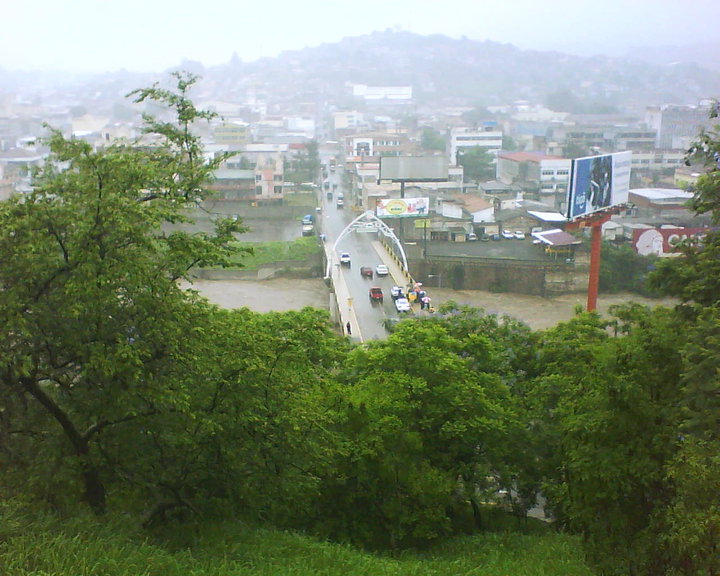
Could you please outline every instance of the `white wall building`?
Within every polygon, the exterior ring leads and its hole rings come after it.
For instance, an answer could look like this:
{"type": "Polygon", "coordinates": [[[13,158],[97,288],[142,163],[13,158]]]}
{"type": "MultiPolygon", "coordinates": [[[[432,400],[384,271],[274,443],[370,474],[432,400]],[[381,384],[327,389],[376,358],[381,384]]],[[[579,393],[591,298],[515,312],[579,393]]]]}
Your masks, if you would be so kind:
{"type": "Polygon", "coordinates": [[[457,165],[457,156],[458,150],[463,148],[480,147],[484,148],[490,153],[495,154],[502,149],[503,133],[496,125],[477,128],[461,127],[456,127],[451,129],[449,135],[449,162],[453,165],[457,165]]]}
{"type": "Polygon", "coordinates": [[[412,99],[412,86],[369,86],[362,84],[352,84],[353,96],[362,98],[366,100],[404,100],[408,101],[412,99]]]}

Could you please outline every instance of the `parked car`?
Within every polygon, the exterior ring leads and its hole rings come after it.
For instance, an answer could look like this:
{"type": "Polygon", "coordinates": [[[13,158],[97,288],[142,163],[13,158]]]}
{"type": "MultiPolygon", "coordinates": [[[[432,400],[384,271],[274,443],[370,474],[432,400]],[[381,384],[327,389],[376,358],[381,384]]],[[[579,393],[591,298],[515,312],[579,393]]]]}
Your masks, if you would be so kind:
{"type": "Polygon", "coordinates": [[[343,265],[350,267],[351,265],[351,258],[349,252],[341,252],[340,254],[339,261],[340,259],[340,264],[343,265]]]}
{"type": "Polygon", "coordinates": [[[312,236],[314,233],[314,226],[311,224],[304,224],[302,227],[302,235],[305,236],[312,236]]]}
{"type": "Polygon", "coordinates": [[[381,287],[372,287],[369,291],[369,296],[371,303],[383,303],[384,297],[381,287]]]}
{"type": "Polygon", "coordinates": [[[478,240],[478,236],[476,233],[472,232],[467,235],[467,240],[470,241],[476,241],[478,240]]]}
{"type": "Polygon", "coordinates": [[[486,234],[482,234],[480,237],[480,241],[485,242],[489,241],[491,239],[490,235],[486,234]]]}
{"type": "Polygon", "coordinates": [[[503,239],[513,239],[515,238],[514,233],[510,230],[502,230],[501,235],[503,239]]]}
{"type": "Polygon", "coordinates": [[[494,241],[500,241],[502,238],[500,234],[495,233],[490,236],[490,239],[494,241]]]}
{"type": "Polygon", "coordinates": [[[404,298],[399,298],[395,300],[395,307],[397,312],[401,313],[405,312],[409,312],[411,308],[408,299],[403,297],[404,298]]]}
{"type": "Polygon", "coordinates": [[[514,235],[515,239],[522,240],[526,239],[525,238],[525,234],[523,231],[517,230],[514,233],[514,235]]]}
{"type": "Polygon", "coordinates": [[[389,270],[387,266],[383,264],[379,264],[378,266],[377,264],[375,271],[378,276],[386,276],[389,274],[389,270]]]}
{"type": "Polygon", "coordinates": [[[395,300],[404,297],[404,292],[402,287],[397,286],[393,286],[390,291],[392,299],[395,300]]]}
{"type": "Polygon", "coordinates": [[[361,276],[366,277],[372,279],[374,274],[373,273],[373,269],[370,267],[365,266],[360,268],[360,272],[361,276]]]}

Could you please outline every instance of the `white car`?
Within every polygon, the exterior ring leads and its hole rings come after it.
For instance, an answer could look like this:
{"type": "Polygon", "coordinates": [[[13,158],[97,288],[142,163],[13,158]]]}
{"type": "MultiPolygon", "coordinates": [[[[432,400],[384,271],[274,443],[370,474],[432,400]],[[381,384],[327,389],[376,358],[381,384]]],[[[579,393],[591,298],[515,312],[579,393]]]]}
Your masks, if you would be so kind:
{"type": "Polygon", "coordinates": [[[399,298],[395,300],[395,305],[396,309],[399,313],[406,312],[410,311],[411,307],[409,302],[407,298],[399,298]]]}
{"type": "Polygon", "coordinates": [[[501,234],[503,239],[514,239],[515,237],[514,233],[510,230],[502,230],[501,234]]]}
{"type": "Polygon", "coordinates": [[[349,252],[341,252],[339,258],[341,265],[351,266],[351,258],[349,252]]]}
{"type": "Polygon", "coordinates": [[[524,240],[525,238],[525,234],[523,231],[517,230],[514,233],[514,238],[520,240],[524,240]]]}
{"type": "Polygon", "coordinates": [[[404,292],[402,288],[398,286],[393,286],[390,291],[391,296],[393,300],[397,300],[399,298],[403,298],[404,296],[404,292]]]}
{"type": "Polygon", "coordinates": [[[380,264],[376,266],[375,274],[376,272],[377,276],[387,276],[389,273],[388,267],[384,264],[380,264]]]}

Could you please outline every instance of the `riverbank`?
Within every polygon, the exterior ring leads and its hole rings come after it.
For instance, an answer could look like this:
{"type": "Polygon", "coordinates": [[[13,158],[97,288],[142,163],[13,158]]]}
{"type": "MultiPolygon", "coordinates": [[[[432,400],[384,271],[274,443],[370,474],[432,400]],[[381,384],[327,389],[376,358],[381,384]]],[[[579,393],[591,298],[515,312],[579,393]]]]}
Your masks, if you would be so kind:
{"type": "MultiPolygon", "coordinates": [[[[227,308],[245,307],[258,312],[297,310],[307,306],[328,310],[329,306],[329,295],[327,287],[322,279],[272,279],[263,281],[231,280],[195,280],[193,287],[215,304],[227,308]]],[[[527,324],[533,329],[542,330],[572,319],[578,306],[584,309],[587,297],[583,294],[569,294],[550,299],[527,295],[469,290],[455,290],[432,287],[429,292],[435,307],[451,299],[461,304],[483,308],[488,314],[509,315],[527,324]]],[[[598,312],[603,316],[609,316],[608,310],[612,305],[634,302],[650,306],[674,306],[676,302],[671,299],[649,299],[636,295],[624,293],[598,296],[598,312]]]]}

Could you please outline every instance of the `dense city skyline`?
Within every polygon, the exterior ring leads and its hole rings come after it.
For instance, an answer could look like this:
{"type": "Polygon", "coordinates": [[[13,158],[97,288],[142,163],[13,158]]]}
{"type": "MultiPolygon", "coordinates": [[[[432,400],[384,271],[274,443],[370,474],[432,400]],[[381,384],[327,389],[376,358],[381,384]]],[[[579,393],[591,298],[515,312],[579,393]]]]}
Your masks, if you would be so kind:
{"type": "Polygon", "coordinates": [[[160,71],[190,60],[211,66],[228,62],[234,54],[246,62],[275,56],[284,51],[295,50],[389,29],[508,43],[523,49],[552,50],[582,55],[600,54],[621,55],[636,46],[686,45],[717,41],[716,24],[720,15],[720,5],[711,0],[701,0],[681,6],[673,0],[638,0],[630,4],[622,0],[606,0],[601,4],[584,1],[550,0],[541,3],[529,0],[513,0],[495,5],[465,0],[396,0],[392,2],[369,0],[363,3],[277,0],[268,11],[261,5],[220,1],[205,9],[186,0],[145,2],[131,0],[121,3],[99,3],[93,0],[76,0],[70,5],[43,0],[13,3],[4,9],[4,31],[0,39],[0,67],[10,70],[38,70],[100,73],[124,69],[140,72],[160,71]]]}

